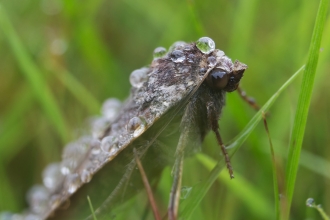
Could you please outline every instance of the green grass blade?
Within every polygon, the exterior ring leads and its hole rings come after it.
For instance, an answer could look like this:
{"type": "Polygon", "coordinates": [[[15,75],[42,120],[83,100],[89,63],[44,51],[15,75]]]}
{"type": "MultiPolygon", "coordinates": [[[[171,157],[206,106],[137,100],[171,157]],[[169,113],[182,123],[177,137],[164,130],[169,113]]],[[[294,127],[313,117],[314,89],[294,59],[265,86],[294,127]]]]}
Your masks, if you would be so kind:
{"type": "MultiPolygon", "coordinates": [[[[252,132],[262,118],[262,114],[268,110],[282,92],[288,87],[304,68],[303,65],[299,70],[284,83],[279,89],[256,114],[238,136],[237,136],[226,146],[232,151],[229,151],[231,158],[235,153],[248,137],[252,132]]],[[[189,219],[195,209],[196,209],[207,192],[217,178],[222,169],[225,167],[225,163],[221,160],[220,160],[211,172],[208,179],[203,185],[195,197],[190,199],[182,211],[180,215],[183,219],[189,219]]]]}
{"type": "Polygon", "coordinates": [[[4,8],[0,4],[0,27],[7,38],[7,40],[13,51],[20,67],[27,80],[33,91],[36,98],[39,102],[49,119],[54,125],[57,131],[60,135],[63,140],[64,141],[68,140],[68,136],[69,132],[64,119],[54,97],[49,89],[45,80],[42,76],[42,74],[35,64],[32,62],[31,58],[21,42],[10,21],[6,13],[4,8]]]}
{"type": "Polygon", "coordinates": [[[320,46],[327,12],[327,8],[329,4],[329,0],[321,0],[320,3],[316,19],[313,33],[310,46],[308,58],[305,70],[303,75],[301,87],[298,100],[293,128],[290,143],[289,153],[287,166],[286,171],[286,190],[287,200],[286,219],[289,219],[289,216],[292,199],[295,186],[295,182],[297,174],[300,155],[306,124],[308,113],[313,87],[316,69],[320,50],[320,46]]]}
{"type": "Polygon", "coordinates": [[[90,208],[93,218],[93,220],[97,220],[94,210],[94,209],[89,196],[87,196],[87,198],[90,208]]]}

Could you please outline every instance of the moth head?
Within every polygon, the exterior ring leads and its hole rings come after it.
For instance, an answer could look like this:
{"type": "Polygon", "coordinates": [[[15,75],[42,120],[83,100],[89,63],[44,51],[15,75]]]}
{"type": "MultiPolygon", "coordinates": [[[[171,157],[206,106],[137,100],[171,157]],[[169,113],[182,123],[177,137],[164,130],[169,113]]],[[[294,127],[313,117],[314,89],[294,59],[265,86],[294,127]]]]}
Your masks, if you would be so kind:
{"type": "Polygon", "coordinates": [[[233,68],[228,68],[220,65],[215,67],[209,73],[206,79],[206,82],[212,89],[217,90],[224,90],[228,92],[231,92],[236,90],[242,77],[244,72],[247,67],[248,66],[236,60],[232,66],[231,67],[233,68]]]}

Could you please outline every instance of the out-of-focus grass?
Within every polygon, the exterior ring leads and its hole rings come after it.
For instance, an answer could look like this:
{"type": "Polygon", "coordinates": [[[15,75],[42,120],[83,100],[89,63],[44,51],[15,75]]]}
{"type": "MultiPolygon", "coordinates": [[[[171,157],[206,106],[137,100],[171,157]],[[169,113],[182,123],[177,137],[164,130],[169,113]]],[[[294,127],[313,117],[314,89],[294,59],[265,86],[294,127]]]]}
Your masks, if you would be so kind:
{"type": "MultiPolygon", "coordinates": [[[[36,97],[11,47],[8,37],[0,29],[0,160],[0,210],[22,211],[26,205],[24,200],[27,189],[33,184],[41,182],[41,172],[47,163],[60,160],[61,148],[65,145],[60,132],[73,139],[84,125],[85,119],[96,113],[99,104],[108,97],[117,97],[123,100],[129,93],[128,77],[131,71],[150,63],[153,49],[158,46],[168,47],[177,40],[195,41],[203,34],[214,39],[217,48],[223,49],[230,58],[240,60],[249,66],[242,81],[242,87],[262,105],[306,60],[311,35],[319,2],[306,0],[282,1],[171,1],[88,1],[40,0],[12,1],[2,1],[0,9],[5,11],[32,64],[36,66],[42,80],[56,104],[51,110],[58,109],[68,129],[59,131],[54,125],[43,105],[36,97]]],[[[326,171],[329,167],[330,93],[327,78],[329,67],[330,18],[326,23],[312,98],[304,138],[302,156],[295,186],[290,215],[291,219],[317,218],[316,214],[305,206],[306,198],[312,197],[324,207],[325,212],[330,213],[330,181],[326,171]]],[[[232,160],[234,171],[238,173],[273,206],[273,195],[272,168],[269,154],[269,148],[264,129],[260,123],[232,160]]],[[[261,219],[251,208],[258,201],[243,201],[226,184],[217,180],[194,213],[192,219],[261,219]]],[[[271,114],[268,121],[280,167],[285,167],[290,136],[300,85],[297,79],[270,109],[271,114]]],[[[221,135],[226,142],[240,132],[255,113],[234,93],[227,95],[227,104],[220,121],[221,135]]],[[[195,158],[187,159],[184,169],[183,186],[197,186],[209,174],[195,158]]],[[[156,195],[161,208],[166,208],[171,180],[169,171],[164,173],[156,195]]],[[[214,159],[218,159],[219,151],[212,134],[205,139],[203,151],[214,159]]],[[[143,211],[145,204],[135,207],[132,201],[132,209],[125,209],[126,217],[139,216],[143,211]]],[[[147,202],[146,195],[141,194],[137,199],[147,202]]],[[[279,174],[284,179],[284,171],[280,169],[279,174]]],[[[272,211],[268,218],[275,218],[272,211]]],[[[284,183],[279,180],[281,190],[284,183]]]]}
{"type": "Polygon", "coordinates": [[[300,154],[302,147],[307,120],[312,94],[318,61],[323,33],[326,17],[328,10],[329,0],[321,0],[316,18],[315,24],[309,50],[307,63],[305,69],[302,80],[298,101],[294,124],[293,125],[292,134],[290,144],[286,174],[286,188],[285,194],[287,197],[287,207],[285,211],[284,218],[289,219],[291,203],[295,188],[296,177],[298,170],[300,154]]]}

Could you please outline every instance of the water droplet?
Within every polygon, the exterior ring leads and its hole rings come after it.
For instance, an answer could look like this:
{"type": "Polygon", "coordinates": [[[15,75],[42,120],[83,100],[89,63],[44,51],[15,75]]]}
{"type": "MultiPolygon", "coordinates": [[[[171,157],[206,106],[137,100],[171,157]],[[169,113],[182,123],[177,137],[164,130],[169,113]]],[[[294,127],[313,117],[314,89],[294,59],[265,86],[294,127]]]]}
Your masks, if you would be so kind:
{"type": "Polygon", "coordinates": [[[180,63],[184,61],[186,58],[184,54],[181,50],[174,50],[171,54],[170,56],[172,61],[176,63],[180,63]]]}
{"type": "Polygon", "coordinates": [[[91,181],[90,180],[92,179],[92,172],[86,169],[84,169],[81,173],[81,180],[83,183],[87,183],[91,181]]]}
{"type": "Polygon", "coordinates": [[[211,57],[207,57],[209,58],[207,59],[209,67],[212,67],[216,65],[217,63],[217,61],[215,57],[213,56],[209,56],[211,57]]]}
{"type": "Polygon", "coordinates": [[[306,206],[311,207],[313,207],[315,204],[315,202],[313,198],[308,198],[306,201],[306,206]]]}
{"type": "Polygon", "coordinates": [[[143,67],[143,68],[135,70],[131,73],[130,78],[130,82],[133,87],[137,88],[141,88],[143,86],[144,82],[146,82],[148,78],[148,76],[147,74],[149,70],[149,68],[143,67]]]}
{"type": "Polygon", "coordinates": [[[61,172],[61,167],[60,163],[51,163],[53,164],[49,164],[44,170],[42,175],[43,177],[43,182],[46,188],[48,188],[51,192],[56,191],[56,190],[61,184],[64,178],[63,174],[61,172]]]}
{"type": "Polygon", "coordinates": [[[122,105],[120,101],[118,99],[114,98],[109,98],[103,103],[101,111],[102,115],[107,119],[111,121],[116,117],[122,105]]]}
{"type": "Polygon", "coordinates": [[[93,140],[89,137],[84,136],[86,137],[82,137],[76,142],[72,142],[66,145],[66,146],[63,151],[62,157],[63,159],[61,163],[61,171],[63,175],[66,175],[70,173],[73,173],[74,171],[80,164],[85,157],[89,147],[90,141],[93,140]]]}
{"type": "Polygon", "coordinates": [[[185,47],[186,43],[183,41],[179,41],[175,42],[170,46],[169,51],[174,51],[176,49],[183,49],[185,47]]]}
{"type": "Polygon", "coordinates": [[[215,48],[215,44],[213,40],[211,38],[207,37],[203,37],[201,38],[196,42],[196,46],[202,53],[207,54],[211,53],[215,48]]]}
{"type": "Polygon", "coordinates": [[[88,138],[88,140],[83,137],[78,140],[78,141],[67,144],[64,148],[62,156],[63,159],[77,158],[83,156],[87,152],[88,148],[88,143],[90,140],[90,138],[88,138]]]}
{"type": "Polygon", "coordinates": [[[154,50],[153,55],[154,59],[160,58],[164,56],[166,53],[167,52],[165,48],[163,47],[158,47],[154,50]]]}
{"type": "Polygon", "coordinates": [[[118,150],[118,139],[112,136],[108,136],[104,138],[103,138],[101,142],[101,149],[105,152],[111,154],[115,154],[118,150]]]}
{"type": "Polygon", "coordinates": [[[183,186],[181,189],[180,198],[181,199],[185,200],[186,199],[190,196],[192,189],[192,187],[183,186]]]}
{"type": "Polygon", "coordinates": [[[53,209],[57,208],[60,204],[61,202],[61,196],[57,194],[53,195],[52,195],[49,200],[49,206],[53,209]]]}
{"type": "Polygon", "coordinates": [[[101,142],[97,139],[93,139],[90,144],[91,149],[91,153],[92,155],[96,155],[100,154],[101,150],[100,146],[101,144],[101,142]]]}
{"type": "Polygon", "coordinates": [[[127,130],[133,132],[133,136],[136,137],[140,136],[146,129],[146,125],[145,120],[140,117],[134,117],[128,122],[127,126],[127,130]]]}
{"type": "Polygon", "coordinates": [[[50,193],[44,186],[38,185],[34,186],[29,190],[29,191],[27,195],[27,200],[29,204],[31,209],[34,213],[43,214],[48,208],[48,202],[50,195],[50,193]]]}
{"type": "Polygon", "coordinates": [[[101,117],[93,120],[92,125],[92,136],[95,138],[99,139],[103,137],[105,132],[109,127],[110,125],[110,121],[103,117],[101,117]]]}
{"type": "Polygon", "coordinates": [[[66,180],[66,185],[65,183],[67,190],[67,192],[71,194],[73,194],[78,188],[81,184],[81,182],[79,174],[75,173],[67,175],[66,180]]]}
{"type": "Polygon", "coordinates": [[[225,53],[223,51],[215,49],[217,50],[215,50],[216,52],[215,53],[217,57],[221,58],[221,57],[225,56],[225,53]]]}
{"type": "Polygon", "coordinates": [[[193,48],[195,47],[191,44],[186,44],[183,49],[183,50],[188,51],[195,49],[193,48]]]}
{"type": "Polygon", "coordinates": [[[187,58],[187,61],[191,63],[194,63],[195,61],[195,55],[193,54],[189,54],[187,58]]]}

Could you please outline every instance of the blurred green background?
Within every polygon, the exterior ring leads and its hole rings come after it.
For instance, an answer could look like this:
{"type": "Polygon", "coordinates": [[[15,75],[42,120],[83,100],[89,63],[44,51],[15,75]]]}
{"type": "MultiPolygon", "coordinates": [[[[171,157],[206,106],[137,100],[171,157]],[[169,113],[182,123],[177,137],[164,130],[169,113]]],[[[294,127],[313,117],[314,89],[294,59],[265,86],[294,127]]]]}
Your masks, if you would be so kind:
{"type": "MultiPolygon", "coordinates": [[[[234,60],[238,59],[249,66],[240,86],[262,106],[286,80],[305,63],[319,1],[300,0],[286,1],[237,0],[233,1],[180,1],[170,0],[166,1],[126,0],[119,1],[85,0],[7,0],[0,3],[0,193],[0,209],[21,212],[26,206],[25,193],[33,184],[41,183],[41,171],[48,163],[60,160],[62,147],[69,141],[78,137],[86,127],[86,118],[99,114],[100,105],[107,97],[116,97],[123,100],[128,96],[130,85],[128,79],[131,71],[151,63],[153,49],[160,46],[168,47],[176,41],[194,41],[203,36],[210,36],[219,48],[234,60]],[[7,17],[14,29],[8,26],[7,17]]],[[[225,180],[216,182],[195,212],[192,219],[274,219],[274,210],[271,160],[266,132],[261,122],[244,145],[231,161],[237,178],[229,182],[225,180]],[[244,195],[230,186],[233,181],[238,188],[248,187],[254,194],[244,195]]],[[[307,125],[291,213],[291,219],[321,219],[318,212],[305,206],[306,199],[312,197],[330,214],[330,89],[329,85],[330,31],[329,15],[326,24],[307,125]]],[[[279,173],[284,177],[287,151],[300,84],[299,78],[284,93],[270,110],[269,127],[278,161],[279,173]]],[[[242,130],[255,113],[235,92],[227,95],[227,105],[219,122],[223,139],[226,143],[242,130]]],[[[185,163],[183,186],[192,187],[201,183],[209,171],[194,158],[189,158],[185,163]]],[[[161,207],[166,207],[171,179],[168,169],[156,195],[161,207]]],[[[211,133],[206,139],[203,150],[207,155],[216,158],[220,151],[211,133]]],[[[142,207],[130,206],[122,218],[138,219],[143,211],[142,207]]],[[[145,194],[139,197],[147,204],[145,194]]],[[[284,186],[284,179],[280,180],[280,185],[284,186]]]]}

